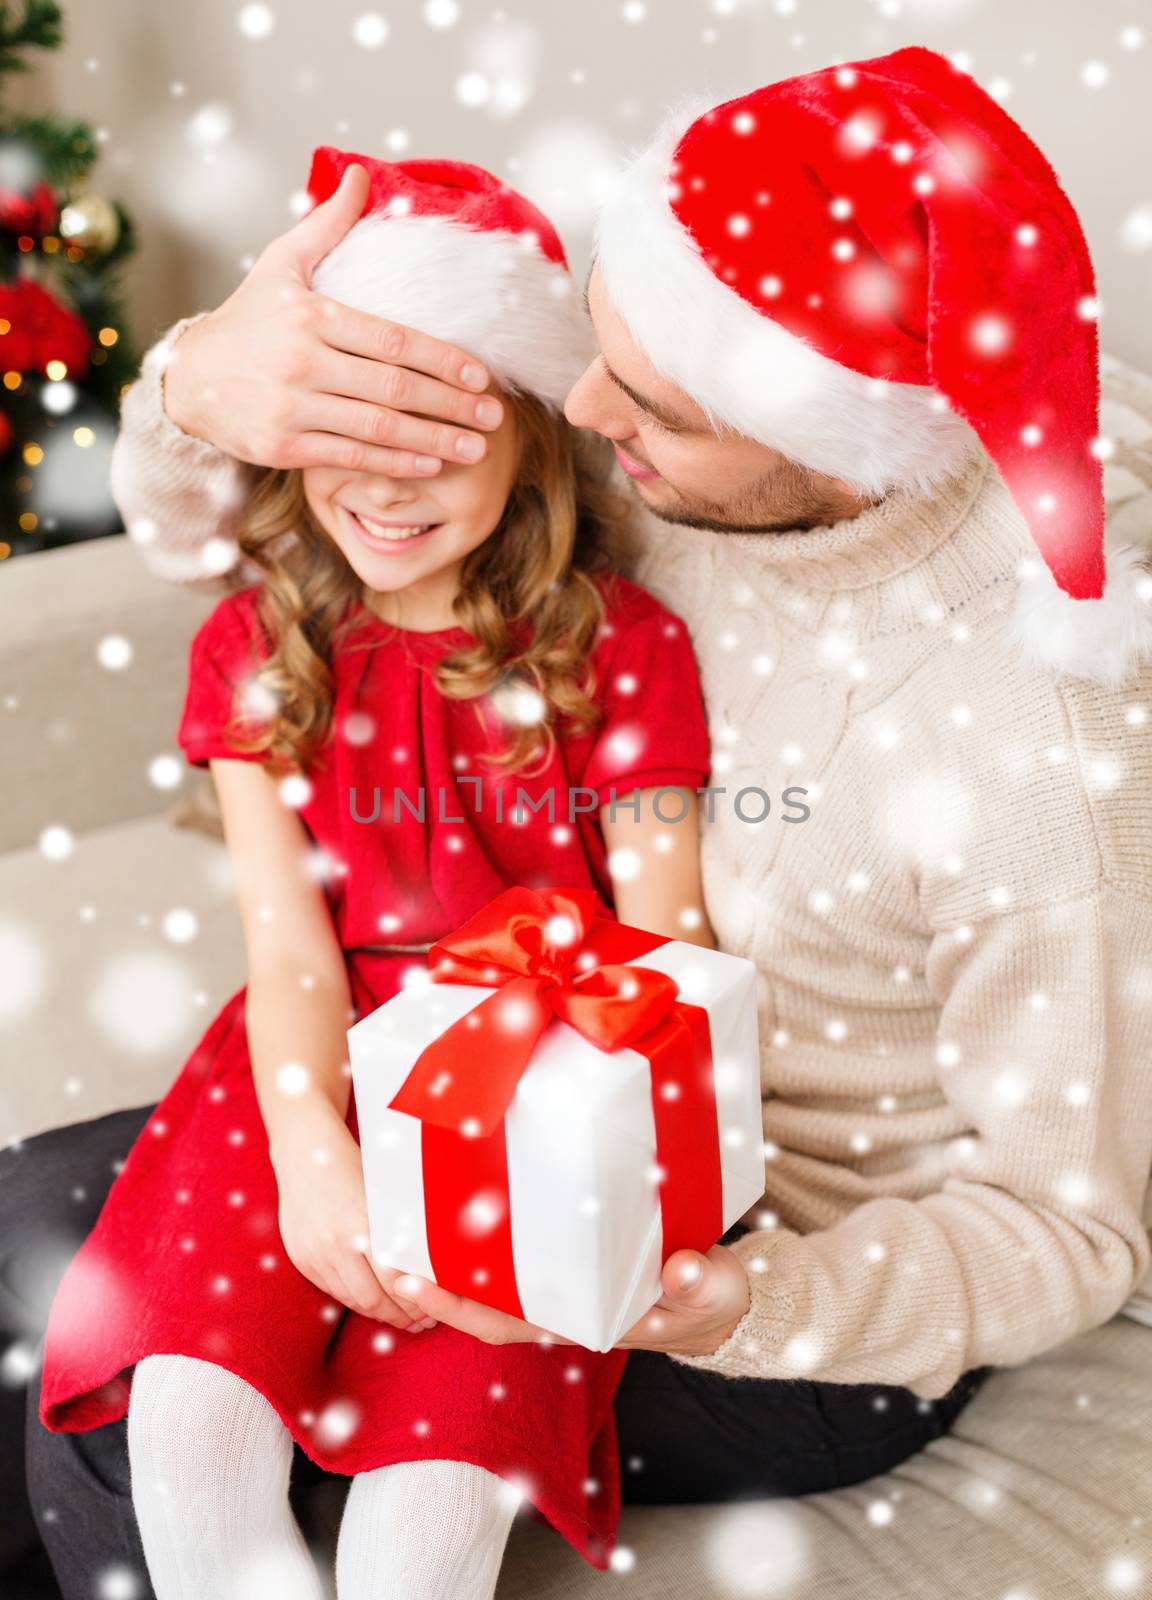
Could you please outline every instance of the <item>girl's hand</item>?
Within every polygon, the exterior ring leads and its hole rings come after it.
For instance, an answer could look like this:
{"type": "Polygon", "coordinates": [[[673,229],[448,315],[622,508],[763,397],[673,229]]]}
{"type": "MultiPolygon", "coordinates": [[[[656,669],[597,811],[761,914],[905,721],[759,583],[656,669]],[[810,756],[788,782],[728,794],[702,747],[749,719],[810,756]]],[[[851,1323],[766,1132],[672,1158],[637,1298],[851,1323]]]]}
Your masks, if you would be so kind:
{"type": "Polygon", "coordinates": [[[369,188],[365,168],[350,165],[336,192],[265,249],[234,293],[216,309],[187,327],[174,344],[164,375],[165,410],[178,427],[245,462],[279,469],[324,465],[404,477],[436,475],[443,460],[459,464],[484,457],[487,432],[498,426],[504,413],[498,398],[484,394],[489,370],[470,354],[411,328],[352,309],[311,289],[312,270],[358,221],[369,188]]]}
{"type": "Polygon", "coordinates": [[[389,1291],[399,1272],[375,1266],[371,1256],[361,1156],[357,1142],[346,1128],[339,1137],[325,1136],[323,1162],[316,1162],[313,1150],[300,1146],[286,1152],[282,1147],[275,1161],[280,1200],[279,1226],[287,1255],[300,1272],[320,1289],[353,1310],[399,1329],[414,1331],[435,1325],[435,1320],[413,1307],[410,1312],[389,1291]]]}

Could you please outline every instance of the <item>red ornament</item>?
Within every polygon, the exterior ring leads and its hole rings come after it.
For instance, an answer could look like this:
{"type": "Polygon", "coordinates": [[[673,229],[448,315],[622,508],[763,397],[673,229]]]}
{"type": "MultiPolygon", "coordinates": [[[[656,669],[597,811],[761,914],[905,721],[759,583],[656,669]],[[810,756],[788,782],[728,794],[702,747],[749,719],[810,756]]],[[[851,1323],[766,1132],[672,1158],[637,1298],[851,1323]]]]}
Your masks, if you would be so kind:
{"type": "Polygon", "coordinates": [[[6,412],[0,410],[0,456],[5,455],[10,447],[13,439],[14,433],[13,425],[6,412]]]}
{"type": "Polygon", "coordinates": [[[88,354],[92,344],[90,332],[82,319],[59,303],[51,293],[33,280],[24,278],[0,287],[0,326],[6,325],[5,331],[0,332],[0,370],[24,372],[39,370],[47,375],[48,363],[58,360],[64,364],[71,379],[83,378],[88,369],[88,354]]]}
{"type": "Polygon", "coordinates": [[[53,190],[41,180],[29,194],[0,188],[0,229],[41,238],[55,226],[58,212],[58,202],[53,190]]]}

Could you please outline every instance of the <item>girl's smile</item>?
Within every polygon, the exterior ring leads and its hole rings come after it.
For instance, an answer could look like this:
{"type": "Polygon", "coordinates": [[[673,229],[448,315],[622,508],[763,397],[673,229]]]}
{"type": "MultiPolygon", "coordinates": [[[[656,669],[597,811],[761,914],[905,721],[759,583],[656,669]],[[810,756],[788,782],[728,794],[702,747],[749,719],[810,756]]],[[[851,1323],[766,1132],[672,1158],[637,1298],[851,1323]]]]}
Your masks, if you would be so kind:
{"type": "Polygon", "coordinates": [[[443,522],[422,523],[413,518],[405,521],[380,519],[363,512],[355,511],[341,503],[337,508],[348,527],[371,550],[388,555],[398,555],[428,541],[434,533],[444,526],[443,522]]]}
{"type": "Polygon", "coordinates": [[[510,408],[490,436],[485,457],[475,464],[445,463],[433,483],[378,473],[329,467],[305,467],[302,476],[304,496],[316,524],[335,544],[370,596],[369,607],[386,620],[414,631],[433,631],[456,623],[455,603],[465,561],[499,527],[514,489],[521,456],[520,426],[510,408]]]}

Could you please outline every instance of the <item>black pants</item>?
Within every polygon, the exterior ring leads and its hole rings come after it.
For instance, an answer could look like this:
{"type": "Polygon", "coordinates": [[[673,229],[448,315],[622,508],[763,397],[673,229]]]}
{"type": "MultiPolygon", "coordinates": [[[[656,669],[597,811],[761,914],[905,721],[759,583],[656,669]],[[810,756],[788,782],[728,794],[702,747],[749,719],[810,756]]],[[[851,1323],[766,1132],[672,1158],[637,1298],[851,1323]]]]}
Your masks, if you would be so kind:
{"type": "MultiPolygon", "coordinates": [[[[10,1381],[0,1386],[0,1575],[15,1568],[41,1538],[48,1550],[65,1600],[94,1600],[98,1574],[124,1567],[136,1574],[138,1600],[152,1595],[131,1503],[125,1421],[77,1434],[53,1434],[38,1422],[39,1375],[18,1382],[21,1363],[38,1368],[39,1345],[52,1296],[69,1259],[94,1224],[115,1174],[154,1107],[147,1106],[56,1129],[0,1152],[0,1344],[10,1381]]],[[[786,1497],[829,1490],[885,1473],[944,1432],[992,1368],[979,1368],[962,1376],[946,1396],[926,1402],[900,1386],[832,1384],[807,1380],[734,1380],[674,1362],[661,1354],[637,1350],[629,1358],[615,1401],[625,1502],[667,1504],[786,1497]]],[[[295,1447],[292,1494],[328,1476],[295,1447]]]]}

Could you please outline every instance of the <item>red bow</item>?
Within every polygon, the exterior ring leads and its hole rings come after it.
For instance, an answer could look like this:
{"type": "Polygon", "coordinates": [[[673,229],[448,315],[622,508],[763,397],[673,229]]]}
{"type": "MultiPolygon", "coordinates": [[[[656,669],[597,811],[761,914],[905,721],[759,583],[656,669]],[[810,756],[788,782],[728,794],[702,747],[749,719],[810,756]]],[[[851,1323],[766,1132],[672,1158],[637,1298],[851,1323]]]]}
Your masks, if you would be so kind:
{"type": "MultiPolygon", "coordinates": [[[[429,1124],[479,1137],[489,1136],[502,1121],[544,1029],[557,1017],[601,1049],[610,1052],[630,1047],[664,1020],[677,1002],[678,986],[667,974],[611,959],[619,925],[601,914],[597,896],[592,890],[531,890],[514,887],[499,895],[463,926],[431,947],[428,959],[433,981],[494,987],[498,990],[424,1048],[390,1105],[429,1124]]],[[[634,930],[629,930],[628,954],[636,954],[634,930]]],[[[664,942],[653,935],[653,947],[664,942]]]]}

